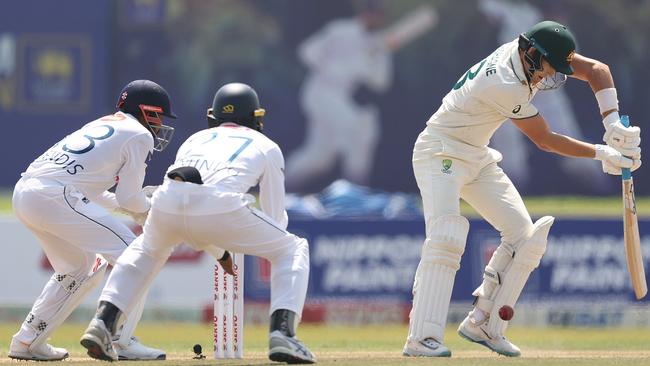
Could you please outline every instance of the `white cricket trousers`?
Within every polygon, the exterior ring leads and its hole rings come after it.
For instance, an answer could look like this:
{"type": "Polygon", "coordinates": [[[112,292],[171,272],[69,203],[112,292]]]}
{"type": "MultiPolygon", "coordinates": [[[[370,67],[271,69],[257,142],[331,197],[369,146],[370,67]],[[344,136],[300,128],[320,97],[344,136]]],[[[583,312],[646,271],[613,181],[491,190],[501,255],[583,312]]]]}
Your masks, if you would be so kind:
{"type": "MultiPolygon", "coordinates": [[[[413,155],[413,167],[416,180],[422,197],[425,222],[427,227],[439,217],[445,215],[460,215],[460,197],[474,208],[484,219],[500,232],[502,243],[513,245],[526,238],[532,228],[533,224],[530,216],[519,193],[509,178],[490,156],[486,155],[482,161],[469,161],[436,153],[427,148],[427,144],[417,145],[413,155]],[[443,160],[450,160],[451,164],[447,170],[444,166],[443,160]]],[[[421,137],[418,142],[422,141],[421,137]]]]}
{"type": "MultiPolygon", "coordinates": [[[[96,261],[96,254],[100,254],[110,263],[115,263],[118,257],[136,237],[126,225],[114,217],[102,207],[85,199],[83,194],[71,185],[66,186],[49,179],[23,177],[15,185],[12,202],[15,215],[39,239],[41,246],[57,275],[66,275],[83,281],[96,261]]],[[[58,314],[64,311],[59,307],[70,295],[54,279],[50,279],[32,307],[30,316],[40,319],[44,324],[63,322],[64,319],[58,319],[58,314]]],[[[37,335],[24,322],[16,336],[18,340],[29,344],[37,335]]],[[[137,312],[127,321],[129,330],[122,333],[124,337],[130,338],[141,315],[143,298],[137,312]]]]}
{"type": "Polygon", "coordinates": [[[301,316],[307,289],[309,273],[309,251],[307,241],[282,229],[271,219],[260,211],[243,205],[243,195],[233,198],[231,193],[228,197],[221,197],[217,194],[206,194],[211,188],[188,183],[167,180],[152,197],[152,207],[142,233],[118,260],[99,299],[110,302],[128,314],[133,308],[139,295],[147,290],[177,244],[184,242],[198,250],[215,251],[213,246],[233,252],[267,258],[271,264],[271,302],[270,313],[278,309],[288,309],[301,316]],[[219,212],[221,207],[232,207],[233,199],[240,200],[240,207],[228,212],[219,212]],[[217,213],[207,213],[205,208],[210,208],[217,213]]]}
{"type": "Polygon", "coordinates": [[[136,237],[129,228],[102,207],[85,199],[83,194],[72,185],[64,186],[54,181],[38,178],[22,178],[16,184],[13,195],[13,209],[15,214],[23,224],[27,226],[40,241],[42,248],[55,271],[62,274],[71,274],[77,272],[85,275],[95,261],[95,254],[100,254],[111,264],[136,237]]]}

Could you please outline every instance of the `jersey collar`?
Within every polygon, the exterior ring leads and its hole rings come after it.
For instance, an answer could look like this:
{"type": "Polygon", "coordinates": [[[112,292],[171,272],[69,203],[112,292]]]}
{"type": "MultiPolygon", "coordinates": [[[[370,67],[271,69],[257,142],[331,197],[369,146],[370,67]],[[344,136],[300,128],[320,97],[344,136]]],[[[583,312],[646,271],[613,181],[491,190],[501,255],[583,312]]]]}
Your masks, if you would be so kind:
{"type": "Polygon", "coordinates": [[[516,76],[522,85],[528,85],[528,81],[525,75],[524,68],[519,55],[519,49],[517,45],[516,47],[516,41],[512,43],[514,43],[515,45],[512,50],[510,56],[509,65],[516,76]]]}

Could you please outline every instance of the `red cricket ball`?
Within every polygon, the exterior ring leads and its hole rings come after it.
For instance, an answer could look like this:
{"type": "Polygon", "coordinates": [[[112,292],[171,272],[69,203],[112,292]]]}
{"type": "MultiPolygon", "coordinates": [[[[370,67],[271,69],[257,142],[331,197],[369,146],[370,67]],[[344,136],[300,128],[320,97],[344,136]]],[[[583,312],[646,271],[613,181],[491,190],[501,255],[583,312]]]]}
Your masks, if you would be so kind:
{"type": "Polygon", "coordinates": [[[504,320],[508,321],[512,319],[514,315],[514,309],[508,305],[503,305],[499,310],[499,317],[504,320]]]}

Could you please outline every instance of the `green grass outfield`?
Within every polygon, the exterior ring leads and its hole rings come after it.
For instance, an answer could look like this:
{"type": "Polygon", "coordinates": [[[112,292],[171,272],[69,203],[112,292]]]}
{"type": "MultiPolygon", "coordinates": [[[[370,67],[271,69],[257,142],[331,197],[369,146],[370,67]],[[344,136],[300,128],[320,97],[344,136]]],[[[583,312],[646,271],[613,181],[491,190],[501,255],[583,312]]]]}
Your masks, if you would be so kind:
{"type": "MultiPolygon", "coordinates": [[[[299,330],[299,336],[314,351],[320,365],[495,365],[587,365],[591,366],[608,365],[650,365],[650,332],[646,329],[582,329],[548,328],[541,329],[515,328],[508,331],[508,336],[522,348],[522,358],[508,358],[497,355],[484,348],[461,339],[453,328],[449,328],[446,335],[447,345],[452,349],[453,355],[450,359],[430,359],[401,357],[401,351],[407,330],[405,325],[351,327],[303,325],[299,330]]],[[[140,326],[137,333],[146,344],[166,349],[169,360],[159,363],[167,365],[261,365],[275,364],[266,359],[268,333],[266,326],[246,327],[244,331],[244,346],[245,358],[241,360],[212,360],[211,326],[207,325],[172,323],[154,325],[145,323],[140,326]],[[197,343],[201,344],[208,358],[203,360],[192,360],[192,346],[197,343]]],[[[64,362],[79,365],[99,364],[87,357],[78,340],[84,328],[82,324],[63,325],[50,340],[53,345],[65,347],[71,352],[71,358],[64,362]]],[[[16,331],[18,324],[1,324],[0,329],[0,364],[25,364],[21,362],[10,360],[7,356],[8,347],[12,334],[16,331]]],[[[149,365],[153,362],[128,362],[127,365],[149,365]]]]}
{"type": "MultiPolygon", "coordinates": [[[[528,197],[524,198],[527,208],[533,217],[538,217],[546,215],[552,215],[562,217],[622,217],[622,198],[618,196],[606,197],[566,196],[550,196],[546,197],[528,197]]],[[[650,197],[636,197],[638,215],[642,217],[650,217],[650,197]]],[[[4,191],[0,191],[0,214],[11,214],[11,196],[10,192],[4,191]]],[[[463,201],[461,207],[462,215],[476,217],[477,215],[473,209],[463,201]]]]}

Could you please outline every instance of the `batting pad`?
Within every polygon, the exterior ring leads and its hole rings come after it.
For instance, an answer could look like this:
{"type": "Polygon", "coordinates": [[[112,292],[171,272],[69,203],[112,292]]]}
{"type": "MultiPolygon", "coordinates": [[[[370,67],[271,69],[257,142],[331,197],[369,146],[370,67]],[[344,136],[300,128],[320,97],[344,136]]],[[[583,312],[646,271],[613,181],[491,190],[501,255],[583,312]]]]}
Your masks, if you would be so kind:
{"type": "Polygon", "coordinates": [[[412,341],[418,341],[431,337],[441,343],[443,342],[445,325],[456,272],[459,267],[461,257],[464,251],[469,225],[466,218],[456,215],[446,215],[438,218],[428,228],[429,233],[423,247],[421,259],[415,277],[413,289],[413,305],[410,315],[410,323],[408,339],[412,341]]]}
{"type": "Polygon", "coordinates": [[[479,287],[471,294],[477,297],[475,306],[487,314],[491,313],[494,304],[493,300],[495,292],[502,282],[504,275],[512,264],[513,258],[515,251],[514,246],[508,243],[502,242],[494,252],[484,271],[483,277],[483,281],[479,287]]]}
{"type": "Polygon", "coordinates": [[[488,325],[488,333],[492,336],[498,336],[503,335],[508,323],[500,318],[498,312],[503,305],[508,305],[514,308],[515,304],[519,297],[532,271],[539,266],[542,257],[546,250],[548,234],[554,221],[554,217],[548,216],[544,216],[535,222],[532,235],[517,251],[514,255],[511,266],[505,271],[502,280],[502,284],[497,289],[494,296],[492,309],[490,313],[490,319],[488,325]]]}

